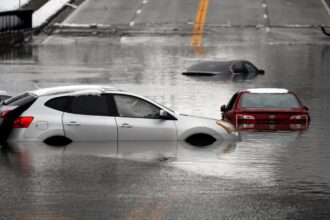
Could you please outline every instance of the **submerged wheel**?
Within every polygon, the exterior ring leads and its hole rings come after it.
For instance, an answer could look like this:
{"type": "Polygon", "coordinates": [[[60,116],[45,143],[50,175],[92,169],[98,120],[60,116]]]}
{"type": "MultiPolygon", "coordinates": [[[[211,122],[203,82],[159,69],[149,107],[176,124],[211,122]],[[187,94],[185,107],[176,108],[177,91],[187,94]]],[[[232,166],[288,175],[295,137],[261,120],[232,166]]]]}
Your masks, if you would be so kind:
{"type": "Polygon", "coordinates": [[[68,138],[63,136],[52,136],[54,137],[50,137],[43,141],[48,145],[55,146],[64,146],[69,144],[73,141],[68,138]]]}
{"type": "Polygon", "coordinates": [[[198,146],[202,147],[203,146],[207,146],[213,144],[216,140],[213,136],[203,133],[198,133],[200,134],[196,134],[189,136],[186,140],[186,142],[194,146],[198,146]]]}

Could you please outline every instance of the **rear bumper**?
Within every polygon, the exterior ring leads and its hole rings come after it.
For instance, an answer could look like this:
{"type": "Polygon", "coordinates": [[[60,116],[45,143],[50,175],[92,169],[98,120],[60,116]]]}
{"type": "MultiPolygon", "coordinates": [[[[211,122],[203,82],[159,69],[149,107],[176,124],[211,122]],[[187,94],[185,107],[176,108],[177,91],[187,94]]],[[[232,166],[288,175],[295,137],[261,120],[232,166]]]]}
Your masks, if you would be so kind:
{"type": "Polygon", "coordinates": [[[288,122],[272,123],[258,122],[256,123],[238,123],[237,126],[237,130],[240,131],[249,131],[247,130],[256,131],[304,131],[308,129],[309,125],[308,123],[300,123],[288,122]]]}

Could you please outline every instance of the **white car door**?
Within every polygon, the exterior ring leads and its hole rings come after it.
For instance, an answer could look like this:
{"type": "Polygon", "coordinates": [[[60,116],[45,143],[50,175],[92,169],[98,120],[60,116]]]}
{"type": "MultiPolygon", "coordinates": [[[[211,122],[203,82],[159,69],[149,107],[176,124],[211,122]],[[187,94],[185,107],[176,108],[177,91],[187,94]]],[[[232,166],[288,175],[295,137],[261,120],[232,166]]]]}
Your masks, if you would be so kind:
{"type": "Polygon", "coordinates": [[[115,94],[114,98],[118,113],[119,117],[116,117],[116,121],[118,126],[118,140],[121,141],[165,141],[170,141],[177,140],[177,134],[175,121],[170,119],[161,119],[159,115],[160,108],[147,101],[140,98],[134,96],[128,95],[115,94]]]}
{"type": "Polygon", "coordinates": [[[69,138],[74,141],[117,141],[117,126],[115,118],[116,117],[110,116],[106,95],[95,96],[97,95],[84,95],[82,96],[73,97],[66,111],[63,115],[63,124],[65,136],[69,138]]]}

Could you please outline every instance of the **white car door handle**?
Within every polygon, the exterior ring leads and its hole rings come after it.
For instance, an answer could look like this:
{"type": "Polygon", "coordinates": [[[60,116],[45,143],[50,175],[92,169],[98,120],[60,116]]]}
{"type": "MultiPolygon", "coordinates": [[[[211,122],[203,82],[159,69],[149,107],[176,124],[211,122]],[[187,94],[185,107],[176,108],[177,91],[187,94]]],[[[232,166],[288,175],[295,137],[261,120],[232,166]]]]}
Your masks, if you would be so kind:
{"type": "Polygon", "coordinates": [[[133,127],[133,126],[127,123],[123,123],[120,127],[125,128],[129,128],[133,127]]]}
{"type": "Polygon", "coordinates": [[[74,122],[76,121],[73,121],[66,123],[66,125],[71,126],[80,126],[80,123],[74,122]]]}

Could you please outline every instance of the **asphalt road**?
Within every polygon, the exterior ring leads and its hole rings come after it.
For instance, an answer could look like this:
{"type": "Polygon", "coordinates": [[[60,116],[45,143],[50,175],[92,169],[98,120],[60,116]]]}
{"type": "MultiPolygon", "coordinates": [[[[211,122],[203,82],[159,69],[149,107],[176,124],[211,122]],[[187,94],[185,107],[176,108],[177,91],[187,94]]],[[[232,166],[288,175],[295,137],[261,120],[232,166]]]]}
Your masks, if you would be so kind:
{"type": "Polygon", "coordinates": [[[13,48],[0,55],[0,88],[14,94],[39,87],[85,83],[108,84],[146,96],[180,112],[216,118],[220,117],[219,108],[221,104],[226,104],[234,92],[247,88],[274,87],[287,88],[294,91],[309,108],[312,120],[309,128],[303,132],[247,132],[241,134],[241,140],[236,143],[219,143],[206,147],[195,147],[184,143],[169,142],[101,143],[97,142],[74,143],[65,147],[50,147],[40,143],[20,143],[14,146],[3,147],[0,156],[0,219],[222,219],[330,219],[330,156],[329,139],[330,122],[329,118],[330,100],[330,39],[319,31],[318,25],[329,25],[330,17],[322,1],[249,1],[197,1],[193,3],[186,1],[87,1],[62,23],[71,24],[96,24],[112,25],[103,28],[77,27],[57,29],[51,36],[43,35],[36,36],[32,44],[13,48]],[[248,59],[267,72],[263,75],[251,80],[234,82],[215,79],[186,77],[180,74],[190,65],[202,59],[232,59],[236,58],[248,59]]]}
{"type": "Polygon", "coordinates": [[[327,4],[324,0],[308,1],[278,0],[255,0],[247,2],[243,0],[239,0],[233,1],[229,0],[215,1],[203,0],[191,2],[187,0],[177,1],[170,0],[162,1],[140,1],[136,0],[132,1],[127,0],[121,1],[113,0],[109,1],[103,0],[96,1],[86,0],[86,2],[63,23],[86,24],[104,24],[108,25],[129,24],[133,22],[137,24],[148,24],[181,23],[194,22],[199,9],[199,4],[208,4],[204,9],[206,14],[205,24],[216,25],[250,26],[265,25],[275,26],[292,25],[330,25],[329,12],[327,4]]]}

